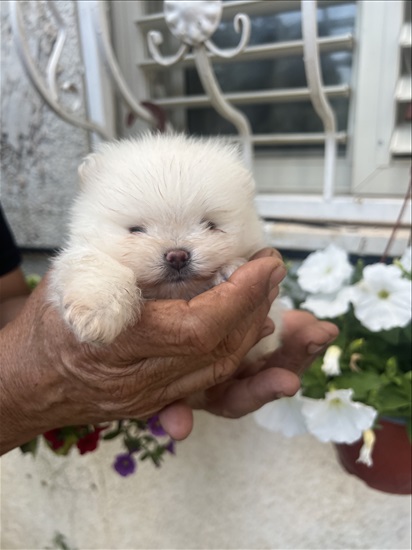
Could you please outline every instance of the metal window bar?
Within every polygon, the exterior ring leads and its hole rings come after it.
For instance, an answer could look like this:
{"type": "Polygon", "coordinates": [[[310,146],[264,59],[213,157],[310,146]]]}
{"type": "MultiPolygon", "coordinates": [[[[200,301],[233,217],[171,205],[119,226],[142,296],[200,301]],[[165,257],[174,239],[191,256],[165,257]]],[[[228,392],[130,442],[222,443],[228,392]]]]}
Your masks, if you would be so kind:
{"type": "MultiPolygon", "coordinates": [[[[246,15],[235,15],[235,25],[242,22],[243,35],[240,46],[229,53],[217,49],[210,40],[210,36],[218,26],[222,13],[222,2],[208,2],[208,13],[204,12],[205,2],[191,3],[192,4],[165,0],[164,14],[166,22],[172,34],[183,43],[175,55],[167,58],[162,57],[158,49],[163,40],[163,36],[160,31],[150,31],[148,35],[149,50],[156,63],[168,67],[183,59],[191,46],[194,61],[201,81],[211,104],[223,117],[232,122],[243,139],[245,160],[251,166],[251,139],[255,144],[248,122],[244,116],[229,103],[227,95],[223,95],[217,83],[207,51],[224,59],[238,57],[245,51],[250,31],[250,22],[246,15]],[[211,32],[194,40],[192,36],[200,26],[202,30],[209,21],[205,19],[210,16],[210,9],[212,5],[216,7],[216,15],[211,32]],[[197,27],[193,28],[195,20],[197,27]]],[[[318,139],[325,142],[325,161],[323,191],[324,202],[330,202],[333,196],[337,146],[337,135],[335,117],[326,93],[324,92],[320,66],[317,27],[317,0],[302,0],[301,4],[304,64],[308,85],[308,93],[314,107],[322,121],[325,131],[318,139]]],[[[291,136],[266,136],[266,143],[282,142],[291,143],[313,143],[313,137],[302,134],[295,134],[291,136]]],[[[252,93],[243,93],[244,103],[252,103],[257,95],[252,93]]],[[[272,51],[281,51],[283,45],[271,46],[272,51]]],[[[185,102],[181,97],[183,105],[188,106],[189,97],[185,102]]],[[[340,140],[346,137],[341,135],[340,140]]]]}
{"type": "MultiPolygon", "coordinates": [[[[309,88],[295,89],[290,88],[282,90],[270,90],[249,92],[227,93],[223,94],[224,99],[233,105],[256,105],[262,103],[266,103],[307,101],[311,99],[311,92],[309,88]]],[[[285,56],[304,54],[304,40],[295,40],[275,43],[246,46],[236,57],[236,61],[245,61],[269,59],[273,59],[285,56]]],[[[310,134],[306,133],[280,134],[271,133],[263,135],[252,135],[251,140],[254,145],[307,145],[320,144],[326,142],[326,133],[310,134]]],[[[301,1],[278,1],[274,2],[266,1],[254,2],[223,2],[223,13],[232,15],[235,9],[247,8],[248,14],[265,13],[296,9],[301,7],[301,1]]],[[[194,96],[183,95],[175,97],[168,96],[155,99],[156,103],[165,109],[211,107],[211,101],[209,95],[198,95],[194,96]]],[[[325,37],[315,37],[321,53],[339,50],[351,50],[353,46],[353,37],[350,33],[339,36],[325,37]]],[[[154,14],[140,17],[134,20],[140,31],[146,32],[153,25],[163,29],[166,25],[164,14],[154,14]]],[[[138,64],[139,68],[149,74],[154,71],[158,72],[168,66],[159,66],[158,61],[145,57],[140,57],[138,64]]],[[[330,86],[324,88],[327,97],[350,97],[350,88],[346,85],[330,86]]],[[[195,64],[195,55],[189,52],[177,62],[179,69],[192,68],[195,64]]],[[[347,143],[347,133],[343,131],[336,135],[337,143],[347,143]]],[[[342,2],[330,2],[320,1],[316,5],[335,5],[342,2]]],[[[206,52],[212,62],[217,60],[217,56],[210,52],[206,52]]],[[[225,57],[219,57],[219,64],[229,62],[225,57]]]]}
{"type": "MultiPolygon", "coordinates": [[[[238,59],[249,60],[302,52],[308,53],[308,48],[314,48],[313,56],[315,65],[307,64],[308,75],[314,75],[308,88],[296,90],[280,90],[246,93],[222,94],[220,90],[206,90],[206,96],[186,98],[163,98],[157,104],[166,108],[181,105],[220,103],[220,109],[229,111],[231,117],[238,112],[234,105],[263,101],[283,101],[289,97],[292,101],[303,101],[317,93],[327,107],[329,98],[338,96],[345,97],[351,92],[347,86],[323,86],[314,68],[320,52],[352,47],[352,35],[321,38],[316,37],[316,18],[312,18],[312,30],[302,40],[285,43],[256,46],[247,46],[245,37],[238,48],[231,52],[238,59]]],[[[396,217],[398,200],[363,199],[359,201],[350,197],[335,197],[329,205],[320,197],[313,196],[261,195],[257,199],[260,213],[270,219],[274,212],[281,212],[283,219],[307,220],[339,222],[361,220],[366,223],[391,223],[396,217]]],[[[21,11],[21,2],[11,0],[14,34],[17,47],[24,66],[36,89],[50,107],[67,122],[101,135],[105,139],[113,137],[112,129],[88,119],[82,120],[63,109],[58,103],[55,70],[64,40],[64,23],[55,17],[60,35],[54,46],[52,59],[49,63],[48,78],[44,79],[37,69],[28,49],[21,11]]],[[[324,133],[314,134],[287,134],[251,135],[247,122],[241,115],[238,119],[238,129],[243,136],[247,162],[251,163],[251,144],[318,143],[333,142],[333,146],[329,148],[328,175],[324,183],[324,199],[331,200],[333,192],[333,175],[336,158],[335,150],[337,142],[344,143],[347,138],[346,132],[336,132],[329,122],[324,133]]],[[[126,83],[118,66],[107,31],[105,2],[97,0],[83,2],[85,10],[93,13],[94,34],[100,40],[100,53],[123,100],[134,113],[153,124],[154,118],[151,111],[142,106],[126,83]]],[[[301,6],[313,15],[316,11],[316,5],[341,4],[341,0],[325,1],[320,0],[282,1],[269,2],[241,1],[207,3],[220,4],[226,15],[235,16],[242,7],[250,13],[263,13],[271,4],[271,9],[280,11],[301,6]]],[[[203,62],[213,82],[214,76],[210,66],[210,61],[225,53],[210,45],[210,40],[208,36],[204,42],[210,47],[208,53],[202,42],[195,46],[203,49],[203,62]]],[[[136,24],[145,29],[162,26],[165,19],[161,13],[137,19],[136,24]]],[[[183,66],[199,63],[194,52],[190,54],[183,39],[182,47],[186,50],[182,62],[183,66]]],[[[141,65],[142,70],[163,69],[147,58],[141,65]]],[[[407,29],[402,32],[401,44],[410,43],[410,33],[407,29]]],[[[47,0],[51,13],[55,12],[52,0],[47,0]]],[[[238,16],[236,20],[239,26],[246,21],[238,16]]],[[[227,58],[223,57],[218,60],[225,62],[227,58]]]]}

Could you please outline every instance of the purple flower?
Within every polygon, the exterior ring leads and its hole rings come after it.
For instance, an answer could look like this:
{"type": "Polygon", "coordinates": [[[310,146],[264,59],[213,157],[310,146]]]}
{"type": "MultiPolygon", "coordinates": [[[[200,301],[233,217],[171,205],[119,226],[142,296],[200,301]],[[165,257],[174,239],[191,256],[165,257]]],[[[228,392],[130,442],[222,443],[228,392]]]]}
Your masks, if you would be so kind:
{"type": "Polygon", "coordinates": [[[171,439],[165,446],[165,450],[169,452],[171,454],[175,455],[175,441],[171,439]]]}
{"type": "Polygon", "coordinates": [[[128,453],[124,453],[116,456],[115,463],[114,461],[113,467],[117,473],[124,477],[129,475],[135,472],[136,468],[136,462],[132,455],[128,453]]]}
{"type": "Polygon", "coordinates": [[[147,420],[147,427],[152,434],[152,435],[157,436],[163,436],[167,435],[166,431],[163,428],[160,423],[159,419],[160,418],[156,415],[147,420]]]}

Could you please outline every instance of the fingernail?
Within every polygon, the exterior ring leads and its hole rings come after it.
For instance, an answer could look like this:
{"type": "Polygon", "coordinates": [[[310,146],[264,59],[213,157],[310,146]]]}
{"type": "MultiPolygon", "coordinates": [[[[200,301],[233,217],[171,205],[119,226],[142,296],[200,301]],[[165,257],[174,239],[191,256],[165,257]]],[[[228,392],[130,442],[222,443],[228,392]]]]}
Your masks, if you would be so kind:
{"type": "Polygon", "coordinates": [[[336,339],[332,338],[325,343],[323,344],[310,343],[307,348],[307,353],[310,355],[316,355],[321,353],[326,350],[329,345],[336,339]]]}
{"type": "Polygon", "coordinates": [[[286,275],[287,271],[285,266],[282,264],[275,268],[270,277],[270,286],[272,289],[278,285],[283,280],[286,275]]]}

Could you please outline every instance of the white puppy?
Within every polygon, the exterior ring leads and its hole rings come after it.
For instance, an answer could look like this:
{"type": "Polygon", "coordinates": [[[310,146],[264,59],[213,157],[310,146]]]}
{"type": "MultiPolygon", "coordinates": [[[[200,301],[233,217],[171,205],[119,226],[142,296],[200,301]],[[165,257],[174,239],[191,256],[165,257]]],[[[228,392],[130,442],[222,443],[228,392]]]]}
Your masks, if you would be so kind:
{"type": "MultiPolygon", "coordinates": [[[[262,227],[254,206],[254,180],[241,161],[236,148],[216,139],[200,140],[177,135],[146,135],[139,139],[103,144],[95,154],[89,155],[79,169],[80,192],[72,210],[69,244],[54,261],[50,290],[51,299],[80,341],[109,343],[128,325],[139,318],[147,299],[189,299],[229,278],[233,271],[264,246],[262,227]]],[[[278,326],[275,335],[264,338],[253,355],[261,355],[274,349],[277,345],[279,331],[279,315],[275,306],[270,313],[278,326]]]]}

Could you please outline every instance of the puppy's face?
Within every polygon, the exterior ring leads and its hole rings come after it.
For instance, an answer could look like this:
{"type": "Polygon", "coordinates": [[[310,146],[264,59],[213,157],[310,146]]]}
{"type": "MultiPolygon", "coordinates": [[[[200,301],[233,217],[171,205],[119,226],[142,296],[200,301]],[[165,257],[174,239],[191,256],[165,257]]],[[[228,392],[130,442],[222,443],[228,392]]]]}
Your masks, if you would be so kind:
{"type": "Polygon", "coordinates": [[[146,298],[190,298],[212,286],[211,281],[220,268],[240,257],[248,258],[261,244],[261,229],[253,204],[254,185],[250,175],[242,165],[234,151],[221,143],[192,141],[179,136],[151,137],[135,142],[125,142],[103,147],[99,154],[91,156],[80,169],[83,189],[74,211],[72,233],[76,239],[84,239],[134,271],[138,285],[146,298]]]}

